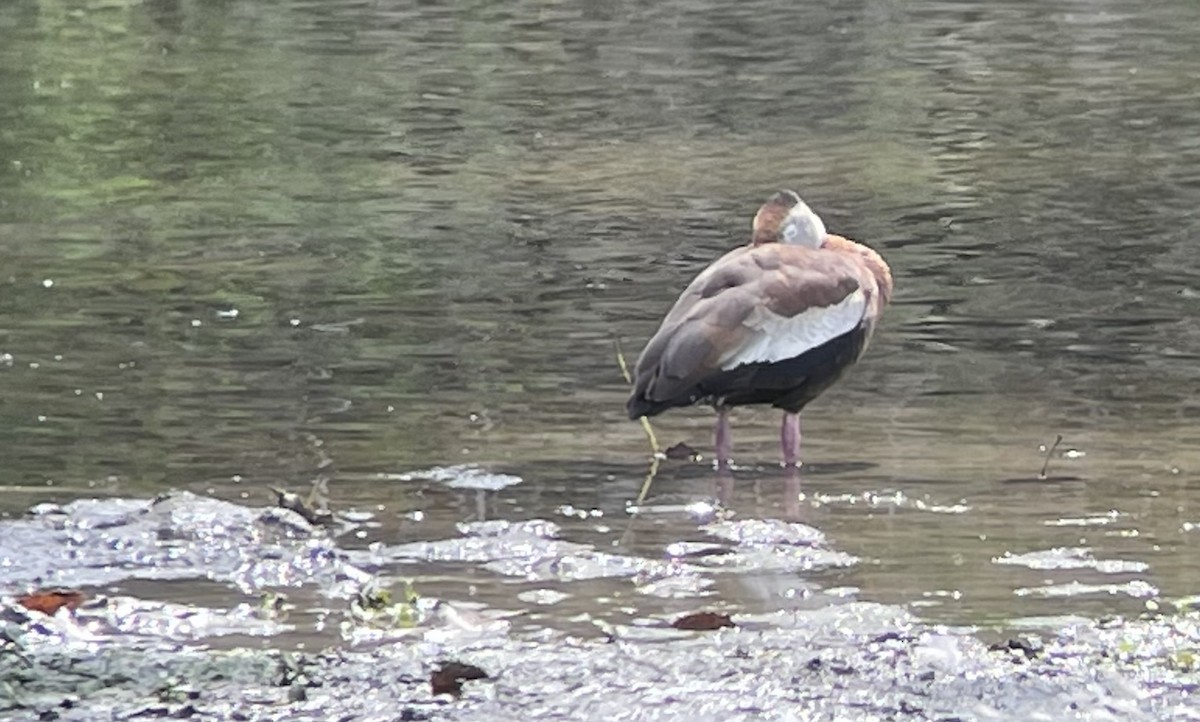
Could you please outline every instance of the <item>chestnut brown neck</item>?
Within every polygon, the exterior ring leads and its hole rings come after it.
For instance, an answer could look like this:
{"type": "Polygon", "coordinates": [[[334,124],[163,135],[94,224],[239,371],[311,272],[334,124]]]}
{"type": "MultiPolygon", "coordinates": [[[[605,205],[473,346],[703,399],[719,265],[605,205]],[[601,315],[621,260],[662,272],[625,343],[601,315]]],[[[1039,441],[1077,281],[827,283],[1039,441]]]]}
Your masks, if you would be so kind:
{"type": "Polygon", "coordinates": [[[776,197],[762,206],[755,215],[751,240],[751,245],[756,246],[780,241],[779,234],[779,228],[787,217],[791,207],[786,202],[786,197],[776,197]]]}
{"type": "Polygon", "coordinates": [[[756,227],[753,232],[750,243],[751,246],[757,246],[779,242],[778,232],[765,228],[760,228],[756,227]]]}

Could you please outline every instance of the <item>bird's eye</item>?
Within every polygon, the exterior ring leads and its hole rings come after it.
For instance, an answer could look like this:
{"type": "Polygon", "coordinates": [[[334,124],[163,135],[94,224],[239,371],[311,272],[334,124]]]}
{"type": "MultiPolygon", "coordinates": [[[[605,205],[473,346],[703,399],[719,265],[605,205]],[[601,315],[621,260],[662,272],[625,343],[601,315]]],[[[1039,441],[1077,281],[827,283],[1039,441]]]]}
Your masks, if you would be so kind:
{"type": "Polygon", "coordinates": [[[784,241],[789,242],[793,241],[799,233],[799,229],[796,223],[792,222],[788,222],[783,229],[783,237],[784,241]]]}

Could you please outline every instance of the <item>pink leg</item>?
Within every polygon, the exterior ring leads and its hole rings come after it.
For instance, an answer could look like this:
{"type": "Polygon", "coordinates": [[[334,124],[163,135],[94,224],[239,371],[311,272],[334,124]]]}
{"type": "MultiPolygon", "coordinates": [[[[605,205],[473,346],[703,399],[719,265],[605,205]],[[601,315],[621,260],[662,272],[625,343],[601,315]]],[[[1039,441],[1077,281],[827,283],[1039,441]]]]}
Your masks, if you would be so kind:
{"type": "Polygon", "coordinates": [[[728,409],[718,407],[717,412],[717,420],[714,435],[714,441],[717,469],[729,469],[732,446],[732,437],[730,424],[728,416],[728,409]]]}
{"type": "Polygon", "coordinates": [[[801,436],[799,415],[794,413],[784,413],[780,434],[781,446],[784,467],[794,468],[800,466],[800,448],[801,436]]]}

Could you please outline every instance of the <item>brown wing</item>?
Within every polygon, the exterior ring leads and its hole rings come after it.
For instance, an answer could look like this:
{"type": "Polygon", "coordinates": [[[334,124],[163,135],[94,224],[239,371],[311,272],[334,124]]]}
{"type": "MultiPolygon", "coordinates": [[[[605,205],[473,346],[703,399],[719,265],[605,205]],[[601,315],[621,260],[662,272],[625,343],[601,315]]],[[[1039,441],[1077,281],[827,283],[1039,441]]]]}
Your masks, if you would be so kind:
{"type": "Polygon", "coordinates": [[[835,307],[860,289],[861,269],[838,254],[798,247],[775,244],[734,250],[711,265],[685,289],[641,355],[635,369],[634,390],[627,405],[632,418],[673,406],[695,402],[696,385],[742,353],[754,353],[755,344],[761,345],[768,325],[781,319],[799,319],[805,311],[835,307]]]}

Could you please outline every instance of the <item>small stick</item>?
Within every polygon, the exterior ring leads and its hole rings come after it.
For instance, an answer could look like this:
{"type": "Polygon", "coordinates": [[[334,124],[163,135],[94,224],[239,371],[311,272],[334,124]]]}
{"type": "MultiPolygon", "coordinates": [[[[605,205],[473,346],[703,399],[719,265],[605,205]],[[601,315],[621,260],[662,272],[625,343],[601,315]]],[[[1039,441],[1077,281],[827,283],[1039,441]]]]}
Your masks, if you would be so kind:
{"type": "Polygon", "coordinates": [[[1054,452],[1063,440],[1063,436],[1058,434],[1052,446],[1047,450],[1045,460],[1038,477],[1041,481],[1047,478],[1048,467],[1054,452]]]}
{"type": "MultiPolygon", "coordinates": [[[[652,451],[653,456],[657,459],[661,456],[661,449],[648,419],[644,416],[639,418],[643,428],[648,438],[652,451]]],[[[632,386],[633,380],[621,348],[619,339],[614,340],[616,353],[620,369],[626,382],[632,386]]],[[[643,489],[643,496],[648,486],[648,480],[646,485],[643,489]]],[[[653,479],[653,474],[649,477],[653,479]]]]}
{"type": "Polygon", "coordinates": [[[640,507],[645,500],[652,482],[656,476],[662,457],[658,455],[654,455],[648,472],[635,503],[635,507],[640,507]]]}
{"type": "Polygon", "coordinates": [[[641,512],[641,505],[643,504],[652,482],[656,475],[663,457],[657,454],[652,459],[646,476],[636,501],[633,505],[627,507],[630,517],[625,529],[617,543],[617,547],[625,545],[641,512]]]}

